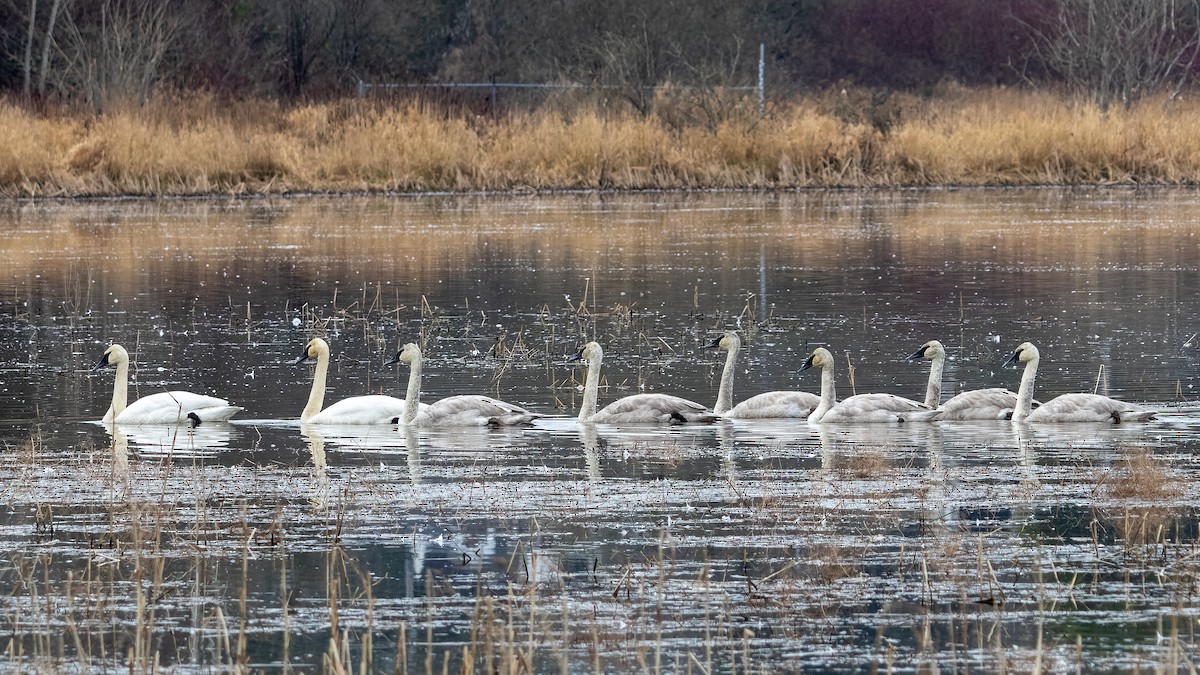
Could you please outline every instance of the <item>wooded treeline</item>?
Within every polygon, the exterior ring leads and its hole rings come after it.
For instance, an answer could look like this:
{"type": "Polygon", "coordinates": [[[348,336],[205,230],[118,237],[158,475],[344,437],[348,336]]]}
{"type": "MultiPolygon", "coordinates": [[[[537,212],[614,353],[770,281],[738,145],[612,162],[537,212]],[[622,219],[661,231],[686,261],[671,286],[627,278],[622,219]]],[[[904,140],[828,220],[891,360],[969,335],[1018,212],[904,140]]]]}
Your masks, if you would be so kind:
{"type": "Polygon", "coordinates": [[[759,42],[766,44],[768,86],[774,95],[832,85],[925,91],[946,80],[966,85],[1018,84],[1073,89],[1103,102],[1131,101],[1151,90],[1181,91],[1195,77],[1200,33],[1200,0],[663,0],[554,0],[543,2],[508,0],[15,0],[0,0],[0,91],[34,100],[80,101],[100,112],[114,103],[144,100],[154,88],[203,89],[220,95],[316,99],[353,93],[356,82],[549,82],[603,85],[643,112],[650,103],[647,88],[665,85],[714,88],[755,83],[759,42]]]}

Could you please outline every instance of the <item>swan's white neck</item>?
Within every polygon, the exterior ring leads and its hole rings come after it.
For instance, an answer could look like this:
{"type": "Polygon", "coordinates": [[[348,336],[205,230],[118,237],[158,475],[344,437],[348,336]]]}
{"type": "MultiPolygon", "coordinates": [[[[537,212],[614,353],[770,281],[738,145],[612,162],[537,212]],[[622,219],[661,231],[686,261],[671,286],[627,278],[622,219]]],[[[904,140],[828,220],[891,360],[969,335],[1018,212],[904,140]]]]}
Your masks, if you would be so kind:
{"type": "Polygon", "coordinates": [[[410,424],[417,418],[421,385],[422,365],[423,358],[419,351],[410,363],[410,375],[406,394],[404,410],[400,423],[404,425],[410,424]]]}
{"type": "Polygon", "coordinates": [[[1033,397],[1038,366],[1040,361],[1040,356],[1036,356],[1026,362],[1018,392],[1016,405],[1012,417],[1012,421],[1021,421],[1030,414],[1033,397]]]}
{"type": "Polygon", "coordinates": [[[326,386],[329,357],[328,353],[318,352],[312,385],[307,403],[301,414],[300,421],[304,422],[318,413],[322,410],[326,386]]]}
{"type": "Polygon", "coordinates": [[[822,366],[821,389],[821,397],[820,402],[816,409],[810,414],[808,420],[812,422],[819,422],[824,416],[837,402],[836,397],[834,371],[834,364],[831,362],[822,366]]]}
{"type": "Polygon", "coordinates": [[[585,383],[583,399],[578,417],[579,422],[588,422],[595,415],[597,406],[599,378],[602,361],[602,356],[596,354],[595,358],[589,358],[585,383]]]}
{"type": "Polygon", "coordinates": [[[735,344],[728,352],[721,379],[717,400],[713,408],[714,414],[721,415],[731,410],[733,406],[733,384],[736,367],[736,362],[740,346],[735,344]]]}
{"type": "Polygon", "coordinates": [[[925,405],[935,409],[940,405],[941,385],[943,374],[945,359],[944,353],[938,353],[932,361],[925,400],[925,405]]]}
{"type": "Polygon", "coordinates": [[[103,419],[104,422],[111,422],[124,411],[127,406],[128,375],[129,365],[127,361],[122,361],[117,364],[114,382],[113,394],[110,407],[103,419]]]}

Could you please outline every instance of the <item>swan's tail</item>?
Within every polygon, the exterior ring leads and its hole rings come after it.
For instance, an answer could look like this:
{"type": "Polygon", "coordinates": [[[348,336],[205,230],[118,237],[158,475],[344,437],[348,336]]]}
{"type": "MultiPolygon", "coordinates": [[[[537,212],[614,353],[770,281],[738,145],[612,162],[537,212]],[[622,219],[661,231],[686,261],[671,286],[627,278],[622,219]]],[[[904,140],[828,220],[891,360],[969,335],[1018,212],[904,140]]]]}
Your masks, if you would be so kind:
{"type": "Polygon", "coordinates": [[[670,417],[669,423],[673,425],[677,424],[694,423],[714,423],[722,419],[722,415],[706,411],[672,411],[670,417]]]}
{"type": "Polygon", "coordinates": [[[192,411],[188,416],[189,417],[194,414],[198,419],[198,421],[210,422],[227,421],[243,409],[242,407],[234,406],[221,406],[219,407],[205,408],[192,411]]]}
{"type": "Polygon", "coordinates": [[[941,410],[928,410],[926,411],[916,411],[899,414],[896,420],[898,422],[930,422],[935,420],[944,412],[941,410]]]}
{"type": "Polygon", "coordinates": [[[1134,422],[1144,422],[1154,419],[1158,411],[1144,410],[1116,410],[1111,414],[1114,424],[1134,422]]]}
{"type": "Polygon", "coordinates": [[[510,426],[516,426],[530,424],[535,420],[545,416],[541,414],[524,411],[519,412],[514,412],[503,415],[497,415],[488,418],[487,426],[491,427],[510,426]]]}

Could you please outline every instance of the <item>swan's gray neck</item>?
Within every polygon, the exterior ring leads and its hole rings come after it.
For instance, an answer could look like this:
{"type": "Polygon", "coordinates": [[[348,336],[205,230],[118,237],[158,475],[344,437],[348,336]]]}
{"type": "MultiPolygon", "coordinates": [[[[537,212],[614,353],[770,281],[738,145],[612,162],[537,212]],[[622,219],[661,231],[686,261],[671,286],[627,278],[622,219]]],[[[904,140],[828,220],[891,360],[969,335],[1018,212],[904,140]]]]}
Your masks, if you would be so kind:
{"type": "Polygon", "coordinates": [[[822,367],[821,390],[821,397],[820,402],[816,409],[811,413],[808,419],[813,422],[819,422],[824,416],[837,402],[836,397],[834,373],[834,363],[828,363],[822,367]]]}
{"type": "Polygon", "coordinates": [[[583,397],[578,418],[579,422],[587,422],[596,414],[600,371],[602,363],[602,356],[598,356],[588,360],[588,364],[583,397]]]}
{"type": "Polygon", "coordinates": [[[938,353],[932,361],[925,400],[925,405],[935,409],[940,405],[941,388],[945,359],[945,354],[938,353]]]}
{"type": "Polygon", "coordinates": [[[113,394],[109,410],[106,413],[102,421],[107,422],[111,422],[124,411],[127,406],[128,375],[129,367],[127,360],[117,364],[114,380],[113,394]]]}
{"type": "Polygon", "coordinates": [[[412,423],[416,418],[418,413],[421,384],[422,364],[423,358],[419,351],[410,364],[410,373],[405,402],[404,411],[401,423],[406,425],[412,423]]]}
{"type": "Polygon", "coordinates": [[[329,357],[328,353],[318,353],[311,390],[307,403],[302,412],[300,420],[304,422],[321,411],[323,407],[323,401],[325,393],[329,357]]]}
{"type": "Polygon", "coordinates": [[[732,402],[733,394],[733,384],[736,367],[736,362],[740,348],[738,345],[734,345],[728,352],[721,379],[717,400],[712,411],[717,415],[721,415],[731,410],[733,406],[732,402]]]}
{"type": "Polygon", "coordinates": [[[1040,357],[1035,357],[1027,362],[1022,376],[1015,409],[1012,417],[1012,421],[1021,421],[1030,414],[1034,393],[1035,383],[1040,357]]]}

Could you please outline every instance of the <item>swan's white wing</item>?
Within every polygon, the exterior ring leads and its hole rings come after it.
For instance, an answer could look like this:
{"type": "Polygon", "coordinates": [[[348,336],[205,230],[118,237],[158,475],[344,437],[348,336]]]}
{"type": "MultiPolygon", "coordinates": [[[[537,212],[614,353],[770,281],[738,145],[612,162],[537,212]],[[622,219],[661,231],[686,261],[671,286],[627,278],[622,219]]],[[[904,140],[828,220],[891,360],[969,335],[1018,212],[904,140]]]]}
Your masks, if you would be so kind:
{"type": "Polygon", "coordinates": [[[133,425],[158,424],[176,424],[188,418],[192,413],[202,421],[222,421],[230,419],[243,408],[230,405],[228,401],[220,398],[183,391],[171,391],[153,394],[139,399],[126,407],[113,421],[120,424],[133,425]]]}
{"type": "Polygon", "coordinates": [[[738,419],[770,419],[789,418],[804,419],[820,404],[820,397],[811,393],[794,391],[774,391],[757,395],[743,401],[731,409],[724,417],[738,419]]]}
{"type": "Polygon", "coordinates": [[[1094,394],[1075,393],[1062,395],[1044,403],[1030,413],[1023,421],[1031,423],[1097,422],[1114,423],[1134,421],[1144,421],[1151,418],[1155,412],[1141,406],[1094,394]]]}
{"type": "Polygon", "coordinates": [[[1010,418],[1016,406],[1017,394],[1004,388],[989,388],[964,392],[953,397],[938,407],[943,413],[936,418],[940,421],[992,420],[1010,418]]]}
{"type": "Polygon", "coordinates": [[[382,395],[368,395],[347,398],[332,404],[305,421],[306,424],[346,424],[351,425],[374,424],[391,424],[404,413],[405,399],[382,395]]]}
{"type": "Polygon", "coordinates": [[[715,421],[719,417],[709,411],[706,406],[680,397],[664,394],[651,393],[628,396],[613,402],[595,414],[590,421],[597,423],[618,424],[708,422],[715,421]]]}
{"type": "Polygon", "coordinates": [[[445,398],[430,404],[419,413],[412,424],[416,426],[442,426],[447,427],[460,426],[509,426],[527,423],[543,415],[531,412],[521,407],[486,396],[476,395],[460,395],[445,398]]]}
{"type": "Polygon", "coordinates": [[[881,423],[915,421],[931,421],[940,415],[941,411],[932,409],[922,403],[906,398],[890,394],[861,394],[844,399],[833,406],[819,421],[834,423],[881,423]]]}

